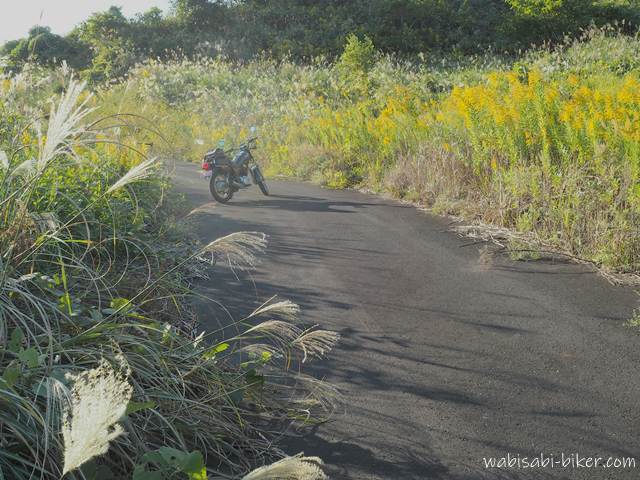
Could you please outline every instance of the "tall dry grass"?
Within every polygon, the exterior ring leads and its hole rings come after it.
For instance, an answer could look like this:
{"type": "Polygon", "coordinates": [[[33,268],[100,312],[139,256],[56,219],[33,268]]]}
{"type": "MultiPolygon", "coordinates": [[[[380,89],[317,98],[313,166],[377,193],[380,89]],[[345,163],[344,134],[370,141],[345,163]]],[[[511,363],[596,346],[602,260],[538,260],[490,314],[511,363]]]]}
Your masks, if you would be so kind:
{"type": "MultiPolygon", "coordinates": [[[[272,440],[292,422],[318,419],[330,413],[336,393],[330,386],[303,374],[297,366],[303,360],[325,353],[338,340],[335,335],[314,329],[315,337],[298,325],[296,306],[285,302],[271,303],[237,321],[239,334],[223,339],[217,331],[197,335],[189,302],[189,284],[206,255],[225,256],[230,262],[250,268],[266,246],[264,234],[238,233],[200,247],[186,239],[174,219],[179,203],[159,162],[147,157],[141,130],[130,127],[125,114],[112,116],[103,110],[105,100],[87,93],[83,84],[64,74],[25,70],[19,77],[3,78],[0,101],[4,114],[0,126],[0,444],[0,477],[15,479],[130,478],[132,473],[158,475],[223,475],[240,477],[254,467],[282,455],[272,440]]],[[[305,459],[291,460],[304,471],[305,459]]]]}

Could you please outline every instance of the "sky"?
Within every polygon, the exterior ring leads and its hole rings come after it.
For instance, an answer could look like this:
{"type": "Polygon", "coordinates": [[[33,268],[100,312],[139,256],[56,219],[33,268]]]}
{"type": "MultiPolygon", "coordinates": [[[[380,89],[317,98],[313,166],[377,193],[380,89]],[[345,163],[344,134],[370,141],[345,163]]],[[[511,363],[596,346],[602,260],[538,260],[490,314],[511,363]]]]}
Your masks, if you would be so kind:
{"type": "Polygon", "coordinates": [[[0,0],[0,44],[10,40],[24,37],[32,26],[37,25],[50,26],[53,32],[59,34],[66,34],[77,24],[95,12],[104,11],[113,5],[123,7],[123,12],[127,17],[145,11],[152,7],[156,6],[167,12],[171,0],[0,0]]]}

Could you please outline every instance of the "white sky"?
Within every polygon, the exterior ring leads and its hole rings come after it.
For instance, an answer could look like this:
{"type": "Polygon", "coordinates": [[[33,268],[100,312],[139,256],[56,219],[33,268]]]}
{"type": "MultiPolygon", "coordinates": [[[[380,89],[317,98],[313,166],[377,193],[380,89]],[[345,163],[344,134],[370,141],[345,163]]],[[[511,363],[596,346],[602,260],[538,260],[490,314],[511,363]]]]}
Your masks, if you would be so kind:
{"type": "Polygon", "coordinates": [[[123,13],[128,17],[147,10],[152,7],[156,6],[167,12],[171,0],[0,0],[0,45],[8,40],[24,37],[32,26],[37,25],[50,26],[53,32],[59,34],[66,34],[78,23],[85,19],[94,12],[104,11],[113,5],[123,7],[123,13]]]}

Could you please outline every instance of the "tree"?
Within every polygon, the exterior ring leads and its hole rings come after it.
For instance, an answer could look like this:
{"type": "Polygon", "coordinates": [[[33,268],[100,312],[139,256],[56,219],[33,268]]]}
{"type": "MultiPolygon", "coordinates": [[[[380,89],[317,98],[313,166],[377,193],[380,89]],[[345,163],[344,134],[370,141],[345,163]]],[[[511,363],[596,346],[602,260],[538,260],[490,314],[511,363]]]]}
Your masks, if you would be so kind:
{"type": "Polygon", "coordinates": [[[192,28],[201,29],[218,25],[223,26],[225,18],[225,12],[229,7],[229,2],[221,1],[197,0],[174,0],[172,3],[172,9],[175,16],[180,22],[192,28]]]}
{"type": "Polygon", "coordinates": [[[165,15],[155,7],[131,19],[124,16],[120,8],[114,7],[90,17],[67,36],[57,36],[45,27],[34,27],[26,38],[7,42],[0,51],[0,55],[7,57],[9,68],[17,69],[27,61],[35,61],[44,65],[54,65],[64,60],[75,68],[84,69],[90,66],[90,77],[98,80],[123,75],[135,63],[150,57],[166,57],[177,51],[187,55],[223,55],[238,59],[249,59],[258,55],[307,61],[316,56],[338,58],[347,42],[347,57],[353,40],[350,35],[368,39],[382,52],[410,56],[427,51],[466,53],[481,52],[490,47],[499,51],[514,51],[547,41],[562,41],[565,35],[577,35],[580,29],[591,24],[602,25],[626,19],[623,27],[626,33],[633,33],[640,22],[639,0],[469,0],[295,0],[172,0],[172,10],[165,15]]]}
{"type": "Polygon", "coordinates": [[[368,96],[370,88],[369,73],[375,64],[377,53],[373,43],[369,37],[365,36],[361,39],[357,36],[351,33],[347,38],[343,52],[336,64],[337,71],[339,72],[343,84],[341,87],[345,94],[353,96],[368,96]]]}
{"type": "Polygon", "coordinates": [[[73,68],[78,69],[87,68],[89,61],[87,53],[87,46],[80,43],[78,39],[72,36],[63,37],[52,33],[49,27],[35,26],[28,32],[28,37],[8,42],[2,47],[1,53],[8,56],[8,65],[11,70],[18,70],[26,61],[33,61],[46,66],[53,66],[65,62],[73,68]]]}
{"type": "Polygon", "coordinates": [[[155,26],[159,26],[163,23],[164,17],[161,9],[157,7],[153,7],[146,11],[146,12],[136,15],[136,21],[149,26],[153,25],[155,26]]]}
{"type": "Polygon", "coordinates": [[[92,80],[97,81],[117,77],[125,74],[141,57],[136,47],[130,22],[123,14],[119,7],[112,7],[106,11],[94,14],[76,28],[73,33],[89,46],[92,52],[92,64],[89,75],[92,80]]]}
{"type": "Polygon", "coordinates": [[[509,5],[518,13],[529,16],[535,16],[553,14],[557,14],[576,10],[576,8],[581,8],[589,10],[593,7],[594,2],[589,0],[506,0],[509,5]]]}

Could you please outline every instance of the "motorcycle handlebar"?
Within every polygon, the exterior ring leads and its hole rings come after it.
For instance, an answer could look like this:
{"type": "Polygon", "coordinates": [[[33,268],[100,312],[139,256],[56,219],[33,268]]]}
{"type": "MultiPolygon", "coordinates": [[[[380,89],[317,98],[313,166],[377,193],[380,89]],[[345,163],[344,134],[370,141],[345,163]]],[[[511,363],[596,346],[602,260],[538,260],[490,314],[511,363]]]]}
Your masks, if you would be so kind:
{"type": "MultiPolygon", "coordinates": [[[[245,142],[241,144],[237,147],[233,146],[227,149],[223,149],[226,154],[232,153],[235,151],[244,147],[248,147],[249,146],[254,142],[258,140],[258,139],[257,135],[256,137],[252,137],[248,138],[245,142]]],[[[258,148],[254,146],[253,148],[258,148]]]]}
{"type": "MultiPolygon", "coordinates": [[[[245,142],[239,146],[239,148],[248,147],[250,147],[256,140],[257,142],[258,137],[252,137],[248,139],[245,142]]],[[[254,144],[253,148],[256,148],[254,144]]]]}

